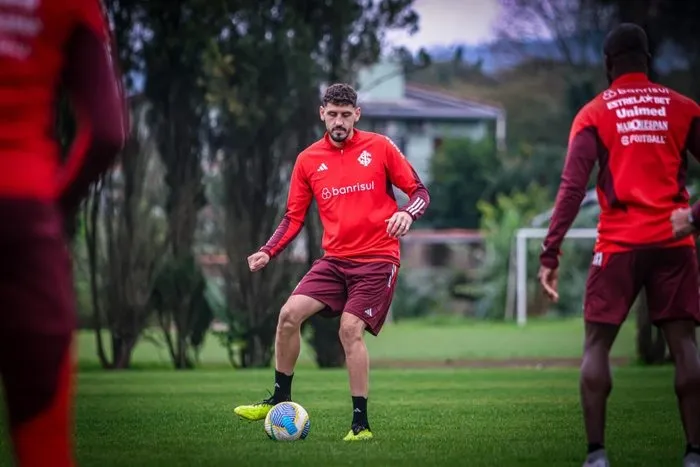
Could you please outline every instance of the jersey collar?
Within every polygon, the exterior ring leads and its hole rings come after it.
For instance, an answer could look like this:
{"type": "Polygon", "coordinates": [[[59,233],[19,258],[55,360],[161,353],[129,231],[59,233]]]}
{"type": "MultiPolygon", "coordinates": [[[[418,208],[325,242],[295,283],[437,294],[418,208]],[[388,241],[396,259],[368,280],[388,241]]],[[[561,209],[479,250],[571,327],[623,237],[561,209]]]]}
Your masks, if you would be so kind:
{"type": "Polygon", "coordinates": [[[647,75],[644,73],[634,72],[636,73],[627,73],[620,76],[612,82],[613,86],[629,84],[636,83],[649,83],[650,81],[647,75]]]}

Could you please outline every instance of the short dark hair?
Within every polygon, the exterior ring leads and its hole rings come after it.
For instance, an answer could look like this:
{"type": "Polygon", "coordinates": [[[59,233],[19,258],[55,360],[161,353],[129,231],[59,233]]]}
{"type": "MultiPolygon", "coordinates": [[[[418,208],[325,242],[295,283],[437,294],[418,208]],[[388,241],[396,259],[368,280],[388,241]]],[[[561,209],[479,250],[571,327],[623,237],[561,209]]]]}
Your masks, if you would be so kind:
{"type": "Polygon", "coordinates": [[[632,23],[621,23],[612,30],[607,36],[604,42],[603,51],[612,64],[628,67],[645,67],[650,56],[648,38],[646,33],[643,28],[636,24],[632,23]]]}
{"type": "Polygon", "coordinates": [[[357,93],[349,84],[341,83],[337,83],[329,86],[326,90],[323,96],[322,101],[323,107],[330,103],[332,104],[341,106],[346,105],[357,106],[357,93]]]}

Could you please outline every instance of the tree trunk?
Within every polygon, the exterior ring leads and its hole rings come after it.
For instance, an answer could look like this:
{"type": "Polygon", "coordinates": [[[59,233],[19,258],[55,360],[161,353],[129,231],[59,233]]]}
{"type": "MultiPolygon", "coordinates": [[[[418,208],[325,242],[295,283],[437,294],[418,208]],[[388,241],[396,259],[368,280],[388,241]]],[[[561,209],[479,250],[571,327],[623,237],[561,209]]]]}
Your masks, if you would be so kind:
{"type": "Polygon", "coordinates": [[[180,319],[174,319],[172,312],[159,310],[157,314],[159,322],[171,360],[175,369],[190,369],[194,368],[194,362],[188,357],[190,347],[185,330],[188,334],[191,329],[191,325],[183,322],[184,317],[174,317],[180,319]]]}
{"type": "Polygon", "coordinates": [[[666,355],[666,345],[665,340],[661,331],[652,325],[647,307],[646,294],[642,290],[635,306],[636,311],[637,337],[637,352],[639,360],[646,365],[659,365],[667,362],[666,355]]]}
{"type": "Polygon", "coordinates": [[[336,318],[326,318],[316,315],[311,318],[310,323],[313,330],[313,334],[310,342],[314,350],[316,363],[321,368],[341,368],[345,366],[345,353],[339,338],[339,327],[340,319],[336,318]]]}
{"type": "Polygon", "coordinates": [[[157,313],[159,322],[172,364],[175,369],[189,369],[193,367],[192,362],[188,360],[187,355],[188,348],[185,339],[181,337],[178,326],[174,324],[170,313],[159,310],[157,313]],[[175,333],[174,342],[171,330],[175,333]]]}
{"type": "Polygon", "coordinates": [[[176,330],[177,334],[177,339],[178,343],[177,348],[177,357],[175,367],[177,369],[192,369],[194,366],[192,361],[188,356],[188,352],[189,346],[186,340],[179,331],[176,330]]]}
{"type": "Polygon", "coordinates": [[[102,332],[103,327],[101,306],[99,297],[98,274],[98,254],[97,247],[98,233],[98,224],[101,189],[97,187],[89,199],[91,202],[84,203],[84,216],[86,224],[84,231],[87,251],[91,299],[93,312],[93,327],[95,334],[97,353],[100,364],[103,369],[109,368],[111,365],[106,355],[103,339],[102,332]]]}
{"type": "Polygon", "coordinates": [[[114,363],[112,367],[114,369],[126,369],[130,368],[131,360],[133,352],[136,342],[136,338],[127,336],[118,336],[112,333],[112,343],[113,359],[114,363]]]}
{"type": "Polygon", "coordinates": [[[259,335],[251,335],[246,339],[245,346],[241,353],[241,366],[244,368],[268,368],[271,364],[273,352],[271,343],[263,342],[259,335]]]}

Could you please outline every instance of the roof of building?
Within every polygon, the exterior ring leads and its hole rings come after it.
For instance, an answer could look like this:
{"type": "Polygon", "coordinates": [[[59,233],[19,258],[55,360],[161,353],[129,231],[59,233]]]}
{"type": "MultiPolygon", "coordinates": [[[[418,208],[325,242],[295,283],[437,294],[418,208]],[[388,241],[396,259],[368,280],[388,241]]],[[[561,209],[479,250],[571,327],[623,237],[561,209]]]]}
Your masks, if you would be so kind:
{"type": "Polygon", "coordinates": [[[409,119],[473,120],[496,120],[504,117],[505,112],[503,108],[493,105],[484,104],[471,100],[452,96],[446,93],[411,84],[407,84],[405,88],[405,95],[402,99],[384,100],[372,100],[361,103],[363,117],[376,118],[409,119]]]}

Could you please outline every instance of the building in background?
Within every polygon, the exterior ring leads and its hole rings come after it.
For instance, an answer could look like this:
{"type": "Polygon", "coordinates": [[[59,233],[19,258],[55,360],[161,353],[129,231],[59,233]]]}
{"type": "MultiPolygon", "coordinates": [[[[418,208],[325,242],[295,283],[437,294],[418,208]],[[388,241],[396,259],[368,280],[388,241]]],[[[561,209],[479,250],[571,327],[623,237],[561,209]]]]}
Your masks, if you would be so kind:
{"type": "Polygon", "coordinates": [[[505,148],[506,126],[506,112],[500,107],[455,97],[435,89],[408,83],[400,63],[382,62],[360,70],[357,79],[357,87],[362,115],[358,128],[385,134],[393,140],[412,164],[425,184],[430,182],[430,160],[444,139],[465,138],[476,140],[492,137],[499,148],[505,148]]]}

